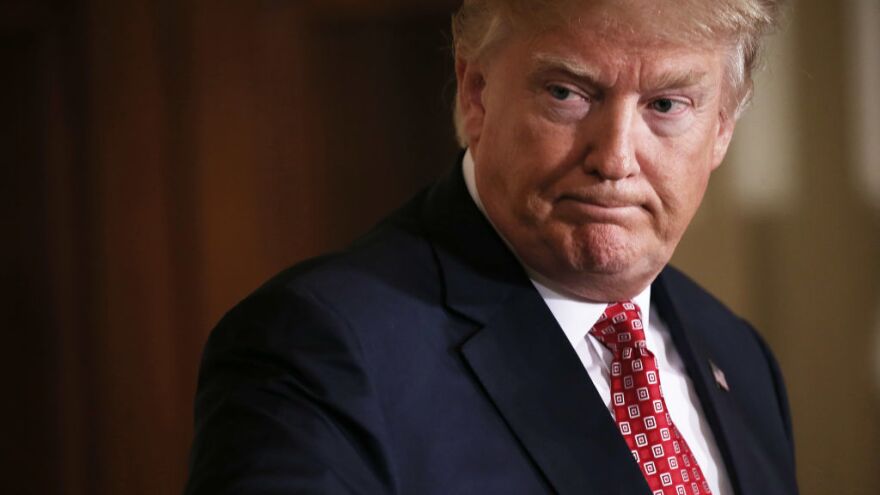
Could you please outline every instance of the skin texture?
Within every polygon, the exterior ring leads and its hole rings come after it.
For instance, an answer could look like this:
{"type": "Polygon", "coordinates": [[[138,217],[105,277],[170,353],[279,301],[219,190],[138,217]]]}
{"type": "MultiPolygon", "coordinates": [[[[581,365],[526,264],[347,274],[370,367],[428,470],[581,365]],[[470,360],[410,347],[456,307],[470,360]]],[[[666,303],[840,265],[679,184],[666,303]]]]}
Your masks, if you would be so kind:
{"type": "Polygon", "coordinates": [[[660,42],[646,30],[611,30],[590,21],[592,12],[578,12],[579,22],[544,32],[513,32],[485,59],[470,61],[459,58],[456,65],[464,127],[476,167],[476,184],[488,217],[527,267],[560,290],[592,301],[617,301],[632,298],[650,284],[669,259],[702,200],[711,172],[719,166],[726,152],[735,123],[722,112],[728,49],[722,43],[685,46],[660,42]]]}

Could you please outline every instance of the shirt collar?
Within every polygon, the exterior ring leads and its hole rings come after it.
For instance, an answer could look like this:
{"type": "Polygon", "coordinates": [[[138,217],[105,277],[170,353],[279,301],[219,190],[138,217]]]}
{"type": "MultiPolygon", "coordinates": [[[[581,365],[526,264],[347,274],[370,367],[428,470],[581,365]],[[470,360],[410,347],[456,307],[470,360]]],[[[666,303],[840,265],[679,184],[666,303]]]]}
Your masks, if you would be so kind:
{"type": "MultiPolygon", "coordinates": [[[[552,313],[570,342],[573,346],[585,339],[589,331],[611,302],[600,302],[577,298],[553,289],[530,275],[532,282],[552,313]]],[[[633,298],[633,302],[640,308],[642,321],[644,328],[648,328],[650,316],[650,299],[651,289],[650,285],[633,298]]]]}

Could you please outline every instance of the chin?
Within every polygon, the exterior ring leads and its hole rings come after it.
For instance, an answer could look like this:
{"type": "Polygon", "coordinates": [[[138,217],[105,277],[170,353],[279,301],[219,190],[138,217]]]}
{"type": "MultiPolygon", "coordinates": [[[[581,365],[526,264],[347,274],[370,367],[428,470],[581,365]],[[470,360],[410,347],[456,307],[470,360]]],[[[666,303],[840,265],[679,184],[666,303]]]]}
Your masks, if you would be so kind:
{"type": "Polygon", "coordinates": [[[570,265],[576,272],[586,274],[590,273],[604,275],[625,274],[637,268],[646,261],[640,254],[639,239],[634,239],[621,226],[600,224],[588,226],[574,231],[567,243],[567,257],[570,265]]]}

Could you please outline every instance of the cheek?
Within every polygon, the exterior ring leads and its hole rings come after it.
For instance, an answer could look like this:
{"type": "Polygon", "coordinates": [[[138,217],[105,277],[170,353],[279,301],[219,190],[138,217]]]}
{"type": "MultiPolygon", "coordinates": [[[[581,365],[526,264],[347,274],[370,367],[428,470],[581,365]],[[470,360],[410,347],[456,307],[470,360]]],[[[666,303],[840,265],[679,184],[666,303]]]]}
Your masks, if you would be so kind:
{"type": "Polygon", "coordinates": [[[523,178],[529,178],[527,183],[532,190],[549,194],[558,185],[575,169],[580,168],[579,161],[582,151],[577,141],[577,127],[571,126],[557,125],[538,116],[524,119],[512,137],[512,159],[521,163],[523,178]]]}
{"type": "Polygon", "coordinates": [[[657,219],[660,235],[667,238],[677,238],[682,234],[698,208],[707,187],[710,173],[708,163],[705,157],[701,154],[686,156],[679,155],[668,157],[661,166],[653,167],[653,173],[650,180],[659,202],[657,219]]]}
{"type": "Polygon", "coordinates": [[[492,158],[497,164],[492,173],[492,180],[503,186],[506,192],[520,201],[540,194],[552,185],[565,155],[566,149],[559,141],[560,134],[557,130],[548,128],[536,119],[524,118],[520,117],[511,125],[497,126],[489,138],[492,142],[491,148],[492,158]]]}
{"type": "Polygon", "coordinates": [[[531,106],[532,102],[520,100],[519,105],[510,104],[505,108],[499,108],[488,116],[485,132],[479,145],[480,163],[492,163],[485,170],[477,172],[481,187],[491,190],[496,205],[505,208],[501,214],[517,218],[518,222],[534,225],[547,219],[552,213],[553,192],[564,176],[577,166],[576,153],[576,128],[550,122],[531,106]]]}

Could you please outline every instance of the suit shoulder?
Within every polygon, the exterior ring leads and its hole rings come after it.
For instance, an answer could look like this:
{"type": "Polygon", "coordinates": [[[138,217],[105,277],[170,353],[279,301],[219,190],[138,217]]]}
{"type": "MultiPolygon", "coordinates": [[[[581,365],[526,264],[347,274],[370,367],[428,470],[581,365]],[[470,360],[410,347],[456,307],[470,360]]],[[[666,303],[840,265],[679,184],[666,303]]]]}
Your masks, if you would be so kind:
{"type": "Polygon", "coordinates": [[[341,304],[354,304],[365,303],[379,297],[388,297],[398,293],[419,293],[431,290],[437,279],[437,269],[431,244],[420,231],[397,224],[383,224],[360,239],[343,251],[304,261],[282,272],[267,283],[261,290],[303,291],[313,294],[318,298],[341,304]]]}
{"type": "Polygon", "coordinates": [[[356,319],[367,314],[377,318],[406,311],[400,305],[401,301],[433,300],[439,297],[440,291],[438,272],[433,249],[420,228],[413,214],[404,207],[344,250],[305,260],[280,272],[231,309],[221,322],[227,324],[233,321],[258,321],[268,328],[271,320],[301,318],[304,302],[308,302],[312,309],[319,309],[333,315],[340,321],[356,319]],[[383,312],[378,309],[392,307],[396,310],[383,312]]]}

